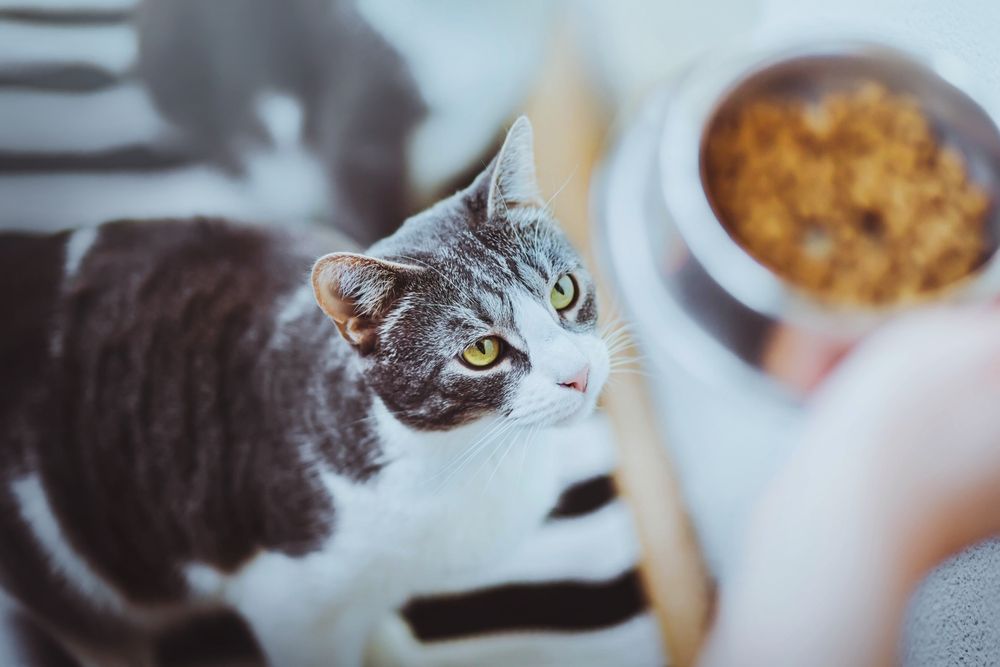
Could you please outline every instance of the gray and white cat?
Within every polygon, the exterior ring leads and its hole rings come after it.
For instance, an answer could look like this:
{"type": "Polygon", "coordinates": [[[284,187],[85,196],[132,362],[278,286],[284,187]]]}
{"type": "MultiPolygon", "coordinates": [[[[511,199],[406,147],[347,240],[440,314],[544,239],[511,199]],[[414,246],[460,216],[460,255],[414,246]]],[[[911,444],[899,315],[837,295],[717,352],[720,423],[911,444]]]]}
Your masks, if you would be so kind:
{"type": "Polygon", "coordinates": [[[379,620],[420,588],[438,585],[506,555],[552,508],[559,490],[551,446],[560,426],[590,413],[610,369],[607,347],[595,330],[597,312],[593,280],[538,198],[529,121],[517,120],[496,159],[469,187],[416,216],[365,254],[332,253],[301,236],[213,220],[125,222],[50,236],[0,234],[0,473],[0,581],[7,601],[24,611],[85,664],[150,665],[149,637],[158,629],[206,609],[229,608],[243,616],[272,665],[355,665],[362,662],[366,640],[379,620]]]}

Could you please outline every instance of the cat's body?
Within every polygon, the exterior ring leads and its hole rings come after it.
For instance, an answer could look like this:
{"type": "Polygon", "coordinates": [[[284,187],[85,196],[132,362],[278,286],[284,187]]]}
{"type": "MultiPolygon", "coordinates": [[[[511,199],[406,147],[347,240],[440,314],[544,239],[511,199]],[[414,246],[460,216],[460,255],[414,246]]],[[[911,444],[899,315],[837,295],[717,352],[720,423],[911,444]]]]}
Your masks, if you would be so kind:
{"type": "Polygon", "coordinates": [[[149,639],[160,628],[198,611],[223,606],[241,613],[274,665],[357,665],[375,622],[422,587],[435,586],[508,553],[550,511],[557,494],[549,427],[592,409],[596,390],[587,391],[588,372],[598,390],[608,370],[603,344],[593,334],[593,289],[574,277],[586,291],[565,314],[534,304],[532,296],[565,271],[582,271],[549,221],[516,206],[518,150],[506,149],[471,189],[408,222],[399,233],[371,249],[381,260],[331,254],[309,269],[319,255],[330,250],[305,237],[211,220],[122,223],[51,236],[0,235],[0,306],[5,323],[0,345],[0,583],[7,596],[80,658],[99,664],[148,664],[149,639]],[[465,365],[451,355],[486,333],[505,331],[505,355],[485,369],[465,365]],[[507,193],[502,215],[493,200],[507,193]]]}

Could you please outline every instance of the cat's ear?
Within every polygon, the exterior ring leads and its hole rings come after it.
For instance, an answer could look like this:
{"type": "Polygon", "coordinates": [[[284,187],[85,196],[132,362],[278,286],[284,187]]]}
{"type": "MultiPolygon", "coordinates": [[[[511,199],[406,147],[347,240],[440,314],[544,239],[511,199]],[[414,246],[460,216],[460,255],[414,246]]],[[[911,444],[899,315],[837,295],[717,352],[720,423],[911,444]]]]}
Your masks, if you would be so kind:
{"type": "Polygon", "coordinates": [[[543,205],[536,177],[533,144],[533,132],[531,124],[526,116],[520,116],[511,127],[501,148],[492,165],[487,200],[487,213],[491,219],[497,212],[504,213],[514,208],[528,206],[536,207],[543,205]]]}
{"type": "Polygon", "coordinates": [[[343,337],[364,355],[373,350],[377,339],[377,327],[392,304],[403,292],[409,277],[420,271],[419,268],[353,253],[342,252],[329,254],[317,260],[312,269],[311,281],[317,303],[336,325],[343,337]]]}

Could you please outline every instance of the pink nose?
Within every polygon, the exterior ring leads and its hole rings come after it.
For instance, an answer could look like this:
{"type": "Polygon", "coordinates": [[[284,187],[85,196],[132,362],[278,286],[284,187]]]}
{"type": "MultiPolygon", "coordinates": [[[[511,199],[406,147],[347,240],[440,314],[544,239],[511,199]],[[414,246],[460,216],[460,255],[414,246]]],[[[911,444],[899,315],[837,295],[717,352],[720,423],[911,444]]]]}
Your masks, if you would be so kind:
{"type": "Polygon", "coordinates": [[[567,381],[558,383],[562,386],[570,389],[574,389],[581,392],[586,392],[589,375],[589,367],[585,365],[570,379],[567,381]]]}

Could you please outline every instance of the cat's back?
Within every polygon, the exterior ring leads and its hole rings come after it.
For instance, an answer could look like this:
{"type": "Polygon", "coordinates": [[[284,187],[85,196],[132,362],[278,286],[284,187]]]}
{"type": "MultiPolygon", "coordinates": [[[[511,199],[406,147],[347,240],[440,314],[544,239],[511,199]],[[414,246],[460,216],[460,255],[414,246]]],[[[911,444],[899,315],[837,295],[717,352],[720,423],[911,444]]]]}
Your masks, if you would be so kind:
{"type": "Polygon", "coordinates": [[[26,387],[39,382],[59,362],[76,357],[77,363],[115,341],[131,346],[154,328],[171,322],[179,334],[195,334],[203,326],[239,320],[247,327],[268,308],[271,301],[300,284],[309,268],[310,254],[301,251],[302,242],[275,231],[211,219],[111,222],[98,227],[50,234],[0,232],[0,312],[4,323],[0,332],[0,367],[5,371],[0,386],[0,423],[24,402],[26,387]]]}
{"type": "Polygon", "coordinates": [[[36,610],[45,617],[68,607],[64,594],[56,594],[44,565],[68,545],[86,561],[86,567],[137,602],[174,600],[185,588],[177,563],[202,562],[225,569],[238,566],[254,549],[271,546],[294,548],[316,538],[324,509],[312,496],[308,480],[300,479],[285,442],[266,420],[267,388],[257,384],[280,306],[307,281],[311,262],[324,249],[311,237],[208,219],[185,221],[118,222],[55,235],[0,234],[0,445],[0,586],[22,600],[53,600],[51,608],[36,610]],[[261,492],[268,473],[283,466],[295,489],[285,495],[306,510],[295,526],[270,516],[285,509],[282,503],[267,503],[261,492]],[[51,523],[55,534],[42,534],[51,523]],[[44,585],[46,591],[23,588],[44,585]]]}
{"type": "MultiPolygon", "coordinates": [[[[0,327],[0,366],[3,370],[3,377],[0,383],[0,426],[6,425],[5,421],[22,401],[25,386],[37,380],[38,373],[49,361],[48,334],[57,304],[63,270],[63,259],[68,233],[41,235],[18,232],[0,233],[0,311],[3,323],[0,327]]],[[[0,445],[0,458],[10,448],[0,445]]]]}

